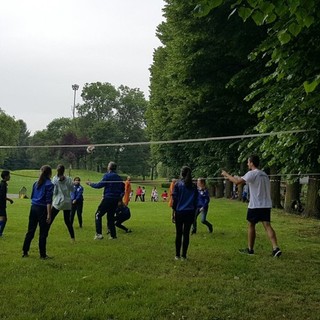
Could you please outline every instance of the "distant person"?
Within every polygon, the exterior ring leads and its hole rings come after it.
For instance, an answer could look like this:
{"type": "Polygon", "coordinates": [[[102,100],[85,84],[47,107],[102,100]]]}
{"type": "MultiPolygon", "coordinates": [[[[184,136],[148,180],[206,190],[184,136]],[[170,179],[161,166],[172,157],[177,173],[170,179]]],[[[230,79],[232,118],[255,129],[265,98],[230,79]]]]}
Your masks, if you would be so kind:
{"type": "MultiPolygon", "coordinates": [[[[173,194],[174,186],[177,180],[176,179],[172,179],[170,184],[169,191],[169,199],[168,203],[169,207],[173,208],[172,207],[173,203],[172,192],[173,194]]],[[[172,221],[174,221],[174,210],[172,209],[172,217],[172,221]]]]}
{"type": "Polygon", "coordinates": [[[192,229],[192,234],[195,234],[197,231],[197,218],[201,213],[201,223],[207,226],[209,233],[213,233],[213,227],[211,223],[206,219],[208,211],[210,199],[209,192],[206,186],[206,180],[203,178],[198,178],[197,181],[198,194],[197,209],[192,229]]]}
{"type": "Polygon", "coordinates": [[[103,239],[102,232],[102,217],[107,213],[108,228],[110,231],[110,235],[109,239],[117,239],[116,235],[115,220],[114,216],[119,202],[123,197],[124,193],[124,184],[120,176],[116,172],[117,166],[115,162],[109,162],[107,170],[107,173],[104,174],[101,181],[97,183],[93,183],[87,180],[87,185],[97,189],[104,188],[104,193],[103,198],[97,210],[95,215],[96,231],[95,240],[99,240],[103,239]]]}
{"type": "Polygon", "coordinates": [[[242,194],[242,202],[248,202],[249,193],[249,189],[247,184],[244,184],[242,194]]]}
{"type": "Polygon", "coordinates": [[[168,195],[167,191],[165,189],[164,191],[161,195],[161,196],[163,200],[163,201],[167,201],[168,195]]]}
{"type": "Polygon", "coordinates": [[[71,225],[73,225],[75,215],[77,212],[79,227],[82,228],[83,224],[82,214],[83,210],[83,200],[84,202],[83,193],[84,189],[81,185],[80,183],[81,181],[80,177],[75,177],[73,181],[74,185],[73,186],[73,190],[71,193],[71,199],[72,205],[70,218],[71,222],[71,225]]]}
{"type": "Polygon", "coordinates": [[[135,202],[138,200],[136,199],[140,199],[141,202],[142,200],[142,191],[141,186],[138,186],[138,188],[136,190],[135,202]]]}
{"type": "Polygon", "coordinates": [[[177,260],[181,259],[183,260],[187,259],[187,252],[189,244],[190,229],[194,220],[195,214],[197,207],[197,201],[198,193],[196,185],[192,182],[192,172],[190,168],[186,166],[181,169],[180,179],[175,183],[173,194],[173,201],[174,217],[173,221],[176,227],[176,238],[175,242],[176,250],[176,254],[175,259],[177,260]],[[181,252],[181,245],[182,247],[182,255],[181,252]]]}
{"type": "Polygon", "coordinates": [[[151,192],[151,202],[157,202],[158,200],[158,193],[156,187],[154,187],[151,192]]]}
{"type": "Polygon", "coordinates": [[[127,176],[127,178],[125,182],[125,190],[123,200],[123,202],[127,207],[130,200],[131,200],[130,195],[132,190],[131,185],[131,177],[129,176],[127,176]]]}
{"type": "Polygon", "coordinates": [[[63,210],[64,218],[64,222],[68,230],[72,242],[76,241],[75,240],[75,235],[73,226],[71,220],[70,221],[72,203],[71,200],[71,194],[73,190],[74,186],[73,182],[71,178],[64,175],[65,167],[60,163],[57,168],[57,174],[53,177],[52,181],[54,185],[52,208],[51,222],[48,228],[50,228],[53,223],[55,218],[58,214],[60,210],[63,210]]]}
{"type": "Polygon", "coordinates": [[[275,232],[271,225],[271,211],[272,205],[270,193],[270,180],[266,173],[258,169],[260,162],[258,155],[251,155],[248,159],[247,163],[249,170],[243,177],[232,176],[225,171],[221,171],[223,176],[235,184],[248,184],[250,195],[247,214],[248,228],[248,247],[245,249],[240,249],[240,253],[250,254],[254,254],[254,247],[256,236],[256,225],[259,221],[262,223],[272,245],[272,257],[279,257],[282,253],[277,243],[276,233],[275,232]]]}
{"type": "Polygon", "coordinates": [[[118,206],[115,213],[115,226],[123,230],[127,233],[131,233],[132,232],[131,229],[126,228],[123,224],[123,222],[129,220],[131,216],[131,213],[129,207],[128,207],[121,201],[119,201],[118,206]]]}
{"type": "Polygon", "coordinates": [[[145,202],[145,195],[146,191],[144,186],[142,187],[141,198],[142,202],[145,202]]]}
{"type": "Polygon", "coordinates": [[[2,237],[7,221],[7,214],[6,209],[7,201],[9,201],[11,205],[12,203],[13,205],[13,200],[7,197],[8,184],[7,183],[10,179],[10,172],[6,170],[5,170],[1,172],[1,177],[2,179],[0,185],[0,237],[2,237]]]}
{"type": "Polygon", "coordinates": [[[52,171],[51,166],[45,165],[40,168],[40,176],[38,180],[33,185],[31,196],[31,207],[29,217],[28,230],[26,234],[23,246],[23,257],[29,257],[28,253],[38,224],[40,229],[39,238],[39,250],[41,259],[50,259],[46,252],[46,242],[48,234],[49,229],[49,225],[51,221],[51,213],[53,194],[54,186],[51,180],[52,171]]]}

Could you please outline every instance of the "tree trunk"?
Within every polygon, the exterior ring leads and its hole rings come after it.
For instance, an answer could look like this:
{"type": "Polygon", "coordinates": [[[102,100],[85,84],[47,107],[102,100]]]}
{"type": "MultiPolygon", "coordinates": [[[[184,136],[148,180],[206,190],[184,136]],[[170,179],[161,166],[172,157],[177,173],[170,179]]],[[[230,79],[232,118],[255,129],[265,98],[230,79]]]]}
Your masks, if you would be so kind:
{"type": "Polygon", "coordinates": [[[300,189],[299,178],[293,181],[287,181],[286,184],[286,188],[285,199],[284,208],[286,212],[293,213],[298,213],[298,212],[294,207],[294,203],[300,201],[300,189]]]}
{"type": "Polygon", "coordinates": [[[221,178],[218,182],[218,183],[216,187],[216,198],[222,198],[224,195],[224,180],[222,179],[221,178]]]}
{"type": "Polygon", "coordinates": [[[306,203],[305,208],[303,212],[305,216],[310,217],[316,218],[320,218],[320,178],[316,176],[310,176],[309,179],[308,186],[306,203]]]}
{"type": "Polygon", "coordinates": [[[281,198],[280,189],[281,177],[276,175],[277,171],[275,167],[271,167],[273,168],[270,168],[271,180],[270,178],[271,186],[271,193],[272,207],[281,209],[283,208],[281,204],[281,198]]]}
{"type": "Polygon", "coordinates": [[[228,199],[232,198],[233,183],[228,180],[226,180],[225,185],[225,197],[228,199]]]}

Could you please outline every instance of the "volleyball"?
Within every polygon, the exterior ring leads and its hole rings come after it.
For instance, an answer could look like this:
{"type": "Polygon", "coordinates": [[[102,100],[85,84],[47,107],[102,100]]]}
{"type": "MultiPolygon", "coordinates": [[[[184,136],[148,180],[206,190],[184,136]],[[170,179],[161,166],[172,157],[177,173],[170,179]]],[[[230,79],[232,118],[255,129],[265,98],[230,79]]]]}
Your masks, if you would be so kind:
{"type": "Polygon", "coordinates": [[[94,152],[95,148],[95,146],[91,145],[89,145],[86,150],[88,154],[90,154],[94,152]]]}

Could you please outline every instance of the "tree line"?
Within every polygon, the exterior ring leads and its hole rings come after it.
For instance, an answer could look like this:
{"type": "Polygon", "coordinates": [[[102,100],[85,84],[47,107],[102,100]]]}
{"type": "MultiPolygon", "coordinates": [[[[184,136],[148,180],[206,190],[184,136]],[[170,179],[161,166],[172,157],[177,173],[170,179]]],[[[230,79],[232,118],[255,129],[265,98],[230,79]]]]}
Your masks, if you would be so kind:
{"type": "MultiPolygon", "coordinates": [[[[309,175],[308,190],[304,213],[308,216],[320,217],[319,176],[320,169],[319,109],[320,67],[318,63],[319,49],[319,3],[312,0],[308,1],[214,0],[166,0],[163,12],[165,20],[157,27],[157,36],[162,44],[155,49],[150,70],[150,96],[148,102],[140,90],[122,86],[116,88],[108,82],[86,84],[82,92],[83,104],[76,106],[77,117],[73,119],[65,118],[54,119],[45,130],[37,132],[31,137],[23,120],[6,119],[8,125],[0,127],[2,145],[52,145],[116,143],[189,139],[303,130],[298,133],[263,136],[247,139],[228,140],[173,144],[140,145],[132,147],[118,145],[106,148],[97,148],[94,154],[87,155],[85,148],[71,148],[23,149],[7,151],[0,150],[1,164],[10,167],[35,168],[48,159],[64,161],[74,167],[103,170],[108,159],[115,159],[124,173],[145,177],[160,175],[167,178],[177,176],[182,165],[188,164],[194,169],[194,176],[218,177],[222,168],[239,175],[246,171],[246,158],[253,153],[258,153],[263,160],[264,168],[271,175],[272,195],[274,207],[281,207],[280,188],[284,176],[286,183],[286,196],[285,209],[290,211],[292,201],[299,200],[300,189],[299,174],[309,175]]],[[[221,179],[214,184],[215,195],[220,197],[223,184],[221,179]]],[[[223,195],[228,195],[231,187],[227,182],[223,195]]],[[[8,117],[2,111],[0,117],[8,117]]]]}

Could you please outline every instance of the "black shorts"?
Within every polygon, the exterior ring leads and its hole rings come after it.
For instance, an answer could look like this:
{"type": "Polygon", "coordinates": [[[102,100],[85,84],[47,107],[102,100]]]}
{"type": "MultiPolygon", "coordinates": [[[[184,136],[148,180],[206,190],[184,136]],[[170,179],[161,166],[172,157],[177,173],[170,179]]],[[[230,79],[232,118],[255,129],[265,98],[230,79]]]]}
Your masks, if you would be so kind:
{"type": "Polygon", "coordinates": [[[252,223],[256,223],[264,221],[269,222],[271,221],[271,208],[258,208],[252,209],[248,208],[247,215],[247,220],[252,223]]]}

